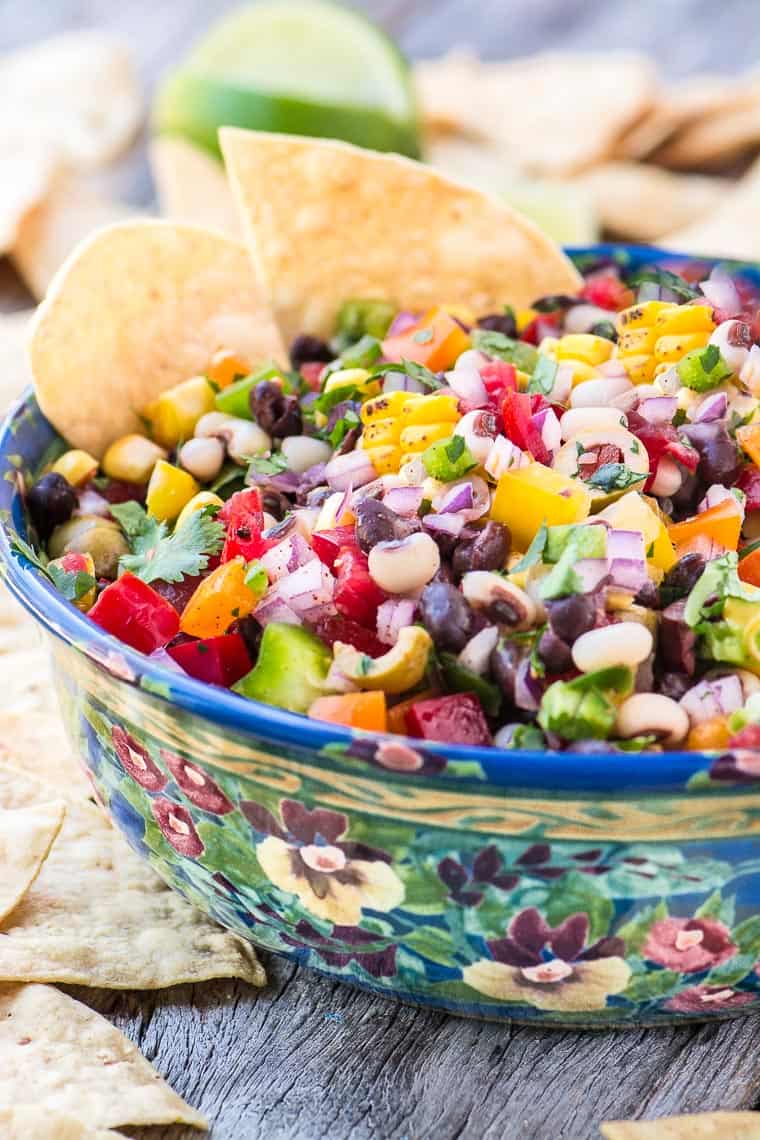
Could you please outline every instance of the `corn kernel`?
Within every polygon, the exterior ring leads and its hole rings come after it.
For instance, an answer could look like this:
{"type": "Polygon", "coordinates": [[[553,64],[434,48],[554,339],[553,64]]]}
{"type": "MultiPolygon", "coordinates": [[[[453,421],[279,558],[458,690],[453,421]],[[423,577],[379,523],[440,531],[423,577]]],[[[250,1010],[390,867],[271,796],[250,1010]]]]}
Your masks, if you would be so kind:
{"type": "Polygon", "coordinates": [[[224,389],[237,380],[249,375],[253,369],[248,361],[231,350],[222,349],[213,355],[205,371],[207,378],[219,388],[224,389]]]}
{"type": "Polygon", "coordinates": [[[447,438],[452,435],[452,426],[451,422],[435,424],[412,425],[402,430],[399,439],[400,447],[407,452],[415,452],[424,450],[434,442],[438,440],[447,438]]]}
{"type": "Polygon", "coordinates": [[[167,453],[163,448],[146,437],[138,434],[129,434],[118,439],[108,447],[103,457],[101,465],[105,475],[113,479],[137,483],[146,483],[149,479],[154,467],[158,461],[166,459],[167,453]]]}
{"type": "Polygon", "coordinates": [[[460,419],[457,397],[448,395],[430,395],[414,398],[407,398],[402,410],[401,419],[404,426],[446,422],[455,423],[460,419]]]}
{"type": "Polygon", "coordinates": [[[656,361],[654,357],[649,355],[620,356],[620,360],[626,371],[631,382],[635,385],[645,383],[649,383],[653,378],[656,365],[656,361]]]}
{"type": "Polygon", "coordinates": [[[174,447],[183,440],[191,438],[196,425],[202,416],[215,409],[215,392],[213,387],[204,376],[197,376],[174,386],[161,394],[157,399],[146,406],[142,413],[150,425],[150,432],[155,441],[168,448],[174,447]]]}
{"type": "Polygon", "coordinates": [[[376,419],[382,419],[399,416],[409,398],[409,394],[404,391],[397,391],[371,398],[361,405],[360,418],[365,425],[376,419]]]}
{"type": "Polygon", "coordinates": [[[362,448],[366,450],[376,446],[394,445],[398,443],[400,431],[400,422],[395,418],[375,420],[365,426],[362,437],[362,448]]]}
{"type": "Polygon", "coordinates": [[[146,504],[148,513],[161,521],[171,522],[179,516],[183,508],[200,490],[199,484],[185,471],[163,460],[159,460],[154,467],[147,489],[146,504]]]}
{"type": "Polygon", "coordinates": [[[655,343],[658,338],[659,334],[655,327],[650,327],[638,329],[627,330],[620,335],[618,343],[618,356],[650,354],[653,350],[655,343]]]}
{"type": "Polygon", "coordinates": [[[557,351],[557,359],[564,360],[581,361],[589,365],[598,365],[608,360],[613,352],[613,344],[609,339],[588,333],[566,334],[560,339],[557,351]]]}
{"type": "Polygon", "coordinates": [[[352,369],[342,369],[332,373],[326,381],[323,389],[325,393],[344,387],[351,386],[357,388],[362,395],[378,395],[380,388],[379,383],[368,370],[359,368],[352,369]]]}
{"type": "Polygon", "coordinates": [[[515,320],[518,334],[521,334],[530,323],[539,315],[536,310],[529,308],[524,309],[519,309],[515,310],[515,320]]]}
{"type": "Polygon", "coordinates": [[[654,323],[660,313],[668,311],[674,311],[678,307],[675,303],[651,300],[634,305],[618,313],[616,318],[618,331],[649,327],[654,323]]]}
{"type": "Polygon", "coordinates": [[[382,475],[396,473],[402,461],[402,448],[395,446],[386,445],[366,449],[374,468],[378,475],[382,475]]]}
{"type": "Polygon", "coordinates": [[[673,311],[663,311],[656,316],[655,327],[659,335],[700,332],[712,332],[715,327],[711,307],[704,305],[683,305],[678,307],[673,311]]]}
{"type": "Polygon", "coordinates": [[[216,506],[220,508],[224,505],[223,500],[217,495],[212,492],[206,491],[201,491],[188,501],[181,511],[178,517],[174,529],[178,529],[186,523],[194,514],[203,509],[210,506],[216,506]]]}
{"type": "Polygon", "coordinates": [[[579,360],[566,360],[561,363],[570,365],[573,371],[572,380],[573,387],[588,380],[595,378],[597,374],[595,368],[591,365],[579,360]]]}
{"type": "Polygon", "coordinates": [[[62,475],[71,486],[77,487],[87,483],[98,471],[98,462],[95,458],[85,451],[77,449],[73,449],[66,452],[58,458],[51,468],[52,472],[62,475]]]}
{"type": "Polygon", "coordinates": [[[688,352],[706,345],[709,338],[709,332],[699,332],[695,333],[685,333],[658,337],[654,347],[654,355],[657,362],[676,363],[688,352]]]}

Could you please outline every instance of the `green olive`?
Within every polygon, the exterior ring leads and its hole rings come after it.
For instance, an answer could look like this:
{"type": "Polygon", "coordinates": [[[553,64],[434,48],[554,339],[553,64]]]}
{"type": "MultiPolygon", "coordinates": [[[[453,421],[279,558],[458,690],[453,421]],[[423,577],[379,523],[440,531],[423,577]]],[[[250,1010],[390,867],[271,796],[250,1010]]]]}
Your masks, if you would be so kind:
{"type": "Polygon", "coordinates": [[[71,519],[67,522],[55,528],[48,542],[48,553],[51,558],[58,558],[69,552],[88,553],[93,557],[96,578],[115,579],[120,557],[129,552],[129,547],[121,529],[116,522],[96,515],[83,515],[71,519]]]}

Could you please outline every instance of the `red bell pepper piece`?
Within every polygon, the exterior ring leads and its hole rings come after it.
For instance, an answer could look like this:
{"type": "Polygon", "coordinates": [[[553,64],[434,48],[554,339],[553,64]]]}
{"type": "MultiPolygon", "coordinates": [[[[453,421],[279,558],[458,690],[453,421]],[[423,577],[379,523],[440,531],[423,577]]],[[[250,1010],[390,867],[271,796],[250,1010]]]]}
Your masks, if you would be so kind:
{"type": "Polygon", "coordinates": [[[746,502],[745,507],[747,512],[760,510],[760,469],[753,464],[749,464],[742,471],[737,481],[737,487],[743,491],[746,496],[746,502]]]}
{"type": "Polygon", "coordinates": [[[524,451],[529,451],[536,461],[547,465],[551,464],[551,456],[543,441],[541,434],[532,419],[531,395],[509,391],[506,395],[502,404],[502,414],[505,436],[524,451]]]}
{"type": "Polygon", "coordinates": [[[305,362],[301,365],[300,370],[302,376],[308,388],[314,392],[319,392],[321,384],[321,377],[326,365],[322,362],[314,361],[316,362],[305,362]]]}
{"type": "Polygon", "coordinates": [[[335,606],[340,613],[361,625],[373,630],[376,626],[378,606],[387,598],[385,592],[379,588],[369,574],[367,557],[359,550],[344,546],[333,564],[337,579],[333,599],[335,606]]]}
{"type": "Polygon", "coordinates": [[[516,368],[513,364],[505,361],[495,360],[487,363],[479,369],[480,376],[489,395],[489,402],[493,405],[494,410],[498,410],[507,392],[517,392],[517,384],[516,368]]]}
{"type": "Polygon", "coordinates": [[[406,723],[410,735],[425,739],[465,745],[490,745],[491,735],[480,701],[474,693],[456,693],[449,695],[415,702],[406,713],[406,723]]]}
{"type": "Polygon", "coordinates": [[[580,292],[579,296],[593,305],[612,311],[619,311],[633,304],[635,299],[633,293],[614,273],[602,271],[588,278],[580,292]]]}
{"type": "Polygon", "coordinates": [[[179,615],[174,607],[153,588],[128,571],[105,589],[88,613],[89,617],[104,630],[138,651],[148,654],[167,645],[179,631],[179,615]]]}
{"type": "Polygon", "coordinates": [[[389,646],[381,641],[373,631],[342,615],[324,617],[313,623],[312,627],[315,634],[331,648],[336,641],[351,645],[359,651],[373,658],[380,657],[388,651],[389,646]]]}
{"type": "Polygon", "coordinates": [[[342,549],[349,549],[357,553],[360,551],[354,525],[336,527],[332,529],[313,533],[311,543],[313,549],[319,559],[333,572],[336,559],[342,549]]]}
{"type": "Polygon", "coordinates": [[[226,537],[220,560],[225,563],[241,555],[247,562],[260,557],[274,544],[261,537],[264,527],[263,508],[261,494],[258,488],[251,488],[234,493],[218,513],[218,518],[226,527],[226,537]]]}
{"type": "Polygon", "coordinates": [[[228,688],[251,670],[252,662],[242,636],[238,633],[231,633],[199,640],[188,640],[167,649],[167,653],[192,677],[210,684],[228,688]]]}
{"type": "Polygon", "coordinates": [[[728,748],[760,749],[760,725],[752,724],[746,726],[732,737],[729,742],[728,748]]]}
{"type": "Polygon", "coordinates": [[[520,339],[537,347],[545,337],[556,336],[562,316],[561,312],[541,314],[530,321],[520,335],[520,339]]]}

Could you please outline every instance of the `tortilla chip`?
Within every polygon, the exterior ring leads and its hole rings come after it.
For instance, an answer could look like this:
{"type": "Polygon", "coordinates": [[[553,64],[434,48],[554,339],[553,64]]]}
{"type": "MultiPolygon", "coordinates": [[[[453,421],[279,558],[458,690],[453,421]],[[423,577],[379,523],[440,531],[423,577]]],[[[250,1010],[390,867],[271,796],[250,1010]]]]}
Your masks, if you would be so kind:
{"type": "Polygon", "coordinates": [[[0,131],[0,255],[4,256],[12,249],[25,216],[45,198],[58,167],[56,158],[50,147],[18,130],[9,132],[0,131]]]}
{"type": "MultiPolygon", "coordinates": [[[[101,810],[88,802],[70,801],[61,831],[38,877],[19,904],[0,927],[0,978],[4,981],[43,981],[129,989],[149,989],[222,977],[238,977],[260,987],[266,979],[251,944],[217,926],[167,886],[110,825],[101,810]]],[[[7,810],[37,804],[51,798],[51,789],[6,765],[0,765],[0,806],[7,810]]]]}
{"type": "Polygon", "coordinates": [[[719,207],[691,225],[664,235],[659,239],[659,243],[666,248],[681,252],[717,257],[735,258],[741,260],[760,260],[760,158],[730,192],[724,193],[719,207]]]}
{"type": "Polygon", "coordinates": [[[666,166],[677,168],[717,168],[760,146],[760,83],[756,79],[737,104],[701,116],[686,126],[653,155],[653,160],[666,166]]]}
{"type": "Polygon", "coordinates": [[[44,201],[25,214],[17,230],[12,250],[12,260],[30,291],[38,300],[42,299],[56,273],[75,247],[98,229],[136,216],[135,211],[123,204],[104,197],[82,178],[63,171],[54,180],[44,201]]]}
{"type": "Polygon", "coordinates": [[[161,221],[136,221],[106,228],[79,246],[59,272],[33,322],[29,345],[30,362],[38,399],[44,413],[72,446],[100,455],[111,441],[127,433],[144,430],[137,413],[164,390],[203,371],[214,353],[221,348],[234,349],[253,364],[270,356],[284,357],[281,342],[242,247],[208,230],[161,221]]]}
{"type": "Polygon", "coordinates": [[[36,878],[60,830],[66,807],[60,800],[51,802],[14,810],[0,810],[0,920],[4,919],[18,904],[36,878]]]}
{"type": "Polygon", "coordinates": [[[607,1140],[760,1140],[760,1114],[752,1112],[716,1112],[712,1113],[684,1115],[653,1120],[604,1122],[601,1126],[602,1136],[607,1140]]]}
{"type": "Polygon", "coordinates": [[[131,1041],[101,1016],[55,988],[42,985],[0,985],[0,1105],[24,1104],[32,1092],[35,1104],[80,1119],[92,1127],[184,1123],[204,1130],[207,1126],[205,1118],[189,1106],[168,1086],[131,1041]]]}
{"type": "Polygon", "coordinates": [[[300,332],[329,335],[341,302],[352,297],[382,296],[404,308],[423,309],[436,303],[465,304],[481,315],[509,303],[525,306],[542,294],[575,290],[580,276],[564,254],[532,224],[503,203],[408,159],[364,150],[340,142],[222,128],[219,138],[253,258],[286,342],[300,332]]]}
{"type": "Polygon", "coordinates": [[[120,1140],[124,1140],[124,1134],[108,1129],[93,1128],[81,1120],[70,1115],[51,1111],[43,1106],[31,1105],[21,1105],[11,1108],[0,1108],[0,1134],[4,1140],[120,1140]]]}
{"type": "Polygon", "coordinates": [[[134,138],[143,116],[143,102],[138,75],[128,46],[116,37],[94,30],[68,33],[33,44],[0,58],[0,87],[4,95],[0,112],[0,135],[5,134],[5,125],[23,122],[27,137],[38,139],[75,167],[101,165],[117,157],[134,138]]]}
{"type": "Polygon", "coordinates": [[[234,240],[242,241],[242,231],[224,169],[220,162],[206,151],[179,137],[162,136],[152,140],[149,151],[150,161],[162,215],[171,220],[204,226],[234,240]]]}
{"type": "Polygon", "coordinates": [[[645,242],[654,241],[663,234],[688,225],[717,207],[732,187],[723,179],[697,175],[683,175],[665,171],[652,166],[634,163],[612,162],[600,166],[579,177],[574,183],[590,194],[603,228],[618,237],[645,242]]]}
{"type": "Polygon", "coordinates": [[[439,59],[418,62],[414,74],[425,124],[428,130],[456,130],[498,141],[518,170],[555,176],[579,171],[608,156],[620,135],[640,118],[656,100],[657,80],[653,64],[643,56],[626,52],[586,53],[548,53],[502,62],[484,62],[469,54],[456,51],[439,59]]]}
{"type": "Polygon", "coordinates": [[[0,314],[0,411],[3,415],[11,402],[19,397],[24,389],[31,381],[25,349],[29,325],[33,310],[21,310],[17,312],[0,314]]]}

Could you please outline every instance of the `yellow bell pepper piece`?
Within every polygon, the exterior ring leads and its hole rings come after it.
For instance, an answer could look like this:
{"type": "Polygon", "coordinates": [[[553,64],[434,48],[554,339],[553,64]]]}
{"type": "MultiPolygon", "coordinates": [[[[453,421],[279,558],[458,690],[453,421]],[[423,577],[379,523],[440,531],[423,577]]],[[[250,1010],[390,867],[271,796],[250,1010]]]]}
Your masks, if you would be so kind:
{"type": "Polygon", "coordinates": [[[170,522],[178,517],[185,506],[200,490],[199,484],[189,473],[163,460],[159,460],[154,467],[147,489],[146,504],[148,513],[161,521],[170,522]]]}
{"type": "Polygon", "coordinates": [[[101,464],[103,472],[109,478],[137,483],[147,483],[157,462],[167,458],[167,452],[155,442],[139,434],[129,434],[118,439],[109,446],[104,455],[101,464]]]}
{"type": "Polygon", "coordinates": [[[149,422],[151,435],[155,441],[167,448],[172,448],[182,441],[192,437],[196,425],[202,416],[215,409],[215,389],[205,376],[197,376],[172,387],[164,392],[142,410],[143,417],[149,422]]]}
{"type": "Polygon", "coordinates": [[[567,334],[560,339],[557,349],[557,360],[580,361],[589,365],[598,365],[606,361],[610,358],[614,347],[613,342],[606,338],[587,333],[567,334]]]}
{"type": "Polygon", "coordinates": [[[183,610],[180,621],[181,631],[192,636],[207,638],[224,634],[234,621],[251,613],[257,603],[256,594],[245,585],[245,560],[241,557],[237,557],[222,564],[200,583],[183,610]]]}
{"type": "Polygon", "coordinates": [[[510,527],[514,544],[520,550],[525,551],[543,523],[550,526],[577,523],[588,517],[591,504],[590,493],[581,481],[566,476],[535,462],[516,470],[507,472],[499,479],[490,513],[491,518],[510,527]]]}
{"type": "Polygon", "coordinates": [[[77,487],[87,483],[98,471],[98,460],[84,450],[73,449],[66,452],[58,458],[51,468],[52,472],[62,475],[71,486],[77,487]]]}
{"type": "Polygon", "coordinates": [[[521,334],[534,318],[539,315],[537,311],[531,308],[514,310],[515,320],[518,334],[521,334]]]}
{"type": "Polygon", "coordinates": [[[224,504],[223,500],[213,492],[205,491],[201,491],[188,501],[180,513],[175,524],[175,530],[181,527],[197,512],[207,507],[214,506],[221,508],[224,504]]]}

